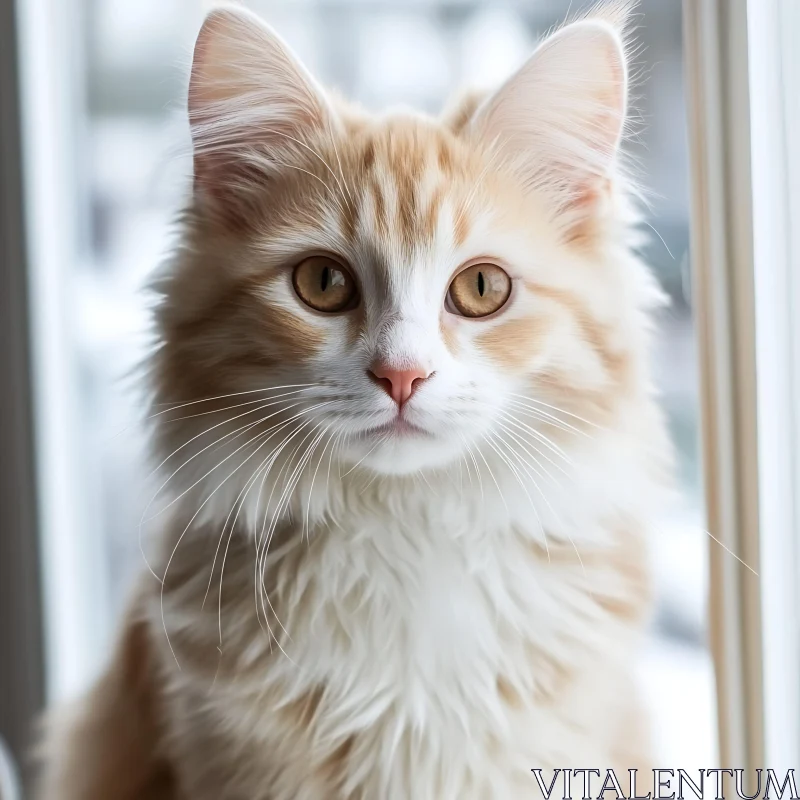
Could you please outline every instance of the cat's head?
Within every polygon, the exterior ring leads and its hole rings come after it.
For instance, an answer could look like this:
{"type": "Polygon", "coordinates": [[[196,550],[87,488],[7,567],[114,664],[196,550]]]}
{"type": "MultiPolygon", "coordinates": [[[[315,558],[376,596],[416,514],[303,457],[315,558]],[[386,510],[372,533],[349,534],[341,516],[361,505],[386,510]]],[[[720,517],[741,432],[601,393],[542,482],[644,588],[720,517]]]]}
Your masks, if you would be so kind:
{"type": "Polygon", "coordinates": [[[598,16],[577,21],[555,32],[494,94],[468,97],[438,119],[404,111],[373,116],[342,102],[323,90],[274,31],[240,8],[212,11],[198,37],[189,90],[189,108],[194,150],[194,188],[180,253],[160,285],[164,298],[158,313],[162,344],[156,370],[158,401],[177,402],[214,397],[243,437],[275,427],[268,448],[330,449],[339,459],[384,473],[403,473],[506,452],[541,447],[566,427],[613,413],[642,389],[638,354],[642,311],[656,296],[654,285],[627,252],[628,209],[618,161],[626,114],[628,71],[622,37],[626,3],[615,3],[598,16]]]}

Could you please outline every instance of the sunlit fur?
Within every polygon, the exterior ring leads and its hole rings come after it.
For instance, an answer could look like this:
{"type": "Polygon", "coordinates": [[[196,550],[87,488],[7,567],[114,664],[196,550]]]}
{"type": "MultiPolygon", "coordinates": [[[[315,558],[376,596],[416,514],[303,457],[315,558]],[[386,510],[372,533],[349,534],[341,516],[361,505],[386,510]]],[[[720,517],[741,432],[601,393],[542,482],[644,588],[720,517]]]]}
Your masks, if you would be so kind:
{"type": "Polygon", "coordinates": [[[648,768],[648,725],[630,675],[650,596],[646,549],[669,482],[670,452],[647,370],[648,314],[663,300],[654,280],[633,254],[635,218],[618,151],[625,115],[628,74],[622,45],[629,3],[616,2],[556,32],[493,96],[463,98],[438,119],[404,110],[373,116],[322,91],[272,31],[242,10],[211,14],[198,40],[189,96],[195,159],[194,193],[182,220],[181,247],[156,281],[159,346],[150,364],[156,449],[167,500],[158,559],[136,595],[114,664],[90,696],[53,733],[43,797],[52,800],[170,797],[198,800],[457,800],[536,797],[531,768],[648,768]],[[349,265],[362,293],[358,309],[324,316],[304,305],[292,289],[292,267],[313,253],[332,253],[349,265]],[[489,318],[467,319],[450,312],[444,298],[454,273],[477,258],[499,264],[514,281],[508,305],[489,318]],[[397,416],[396,406],[366,372],[375,361],[432,371],[405,407],[406,420],[426,433],[413,436],[372,432],[397,416]],[[122,749],[131,756],[124,770],[108,772],[122,749]]]}

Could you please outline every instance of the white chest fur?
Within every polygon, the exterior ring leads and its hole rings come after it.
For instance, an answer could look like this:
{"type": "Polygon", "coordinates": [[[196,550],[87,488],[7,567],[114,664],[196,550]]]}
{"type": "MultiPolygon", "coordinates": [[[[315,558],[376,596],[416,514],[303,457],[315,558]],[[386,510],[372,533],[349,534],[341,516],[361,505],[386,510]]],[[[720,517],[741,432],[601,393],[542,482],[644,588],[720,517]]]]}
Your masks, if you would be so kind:
{"type": "MultiPolygon", "coordinates": [[[[265,578],[269,591],[264,618],[281,645],[272,644],[256,622],[252,542],[231,549],[223,591],[235,610],[221,609],[222,650],[237,666],[203,693],[235,749],[247,746],[277,754],[286,793],[275,795],[276,767],[265,767],[262,781],[273,786],[268,798],[327,797],[314,763],[329,761],[347,745],[347,757],[338,760],[336,781],[358,798],[526,797],[536,790],[529,770],[533,767],[607,766],[613,737],[604,732],[626,674],[618,668],[629,653],[633,621],[608,611],[609,586],[619,588],[618,563],[601,556],[594,532],[575,544],[556,533],[544,544],[538,517],[510,491],[502,508],[497,493],[439,485],[435,502],[424,485],[398,496],[379,484],[342,488],[326,522],[312,523],[308,539],[296,533],[274,550],[265,578]]],[[[196,633],[202,626],[184,616],[185,623],[196,633]]],[[[205,629],[216,631],[216,614],[205,629]]]]}

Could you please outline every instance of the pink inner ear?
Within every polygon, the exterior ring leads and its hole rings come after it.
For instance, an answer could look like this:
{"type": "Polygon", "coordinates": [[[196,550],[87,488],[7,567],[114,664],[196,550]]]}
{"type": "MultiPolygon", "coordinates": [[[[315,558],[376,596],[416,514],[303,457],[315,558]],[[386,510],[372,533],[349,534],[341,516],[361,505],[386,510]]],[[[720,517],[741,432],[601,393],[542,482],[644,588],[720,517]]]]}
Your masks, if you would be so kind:
{"type": "Polygon", "coordinates": [[[605,21],[588,19],[571,24],[551,36],[507,82],[477,110],[473,123],[474,134],[501,153],[527,188],[543,194],[547,199],[549,207],[563,214],[562,222],[568,227],[599,207],[598,201],[608,196],[609,186],[601,182],[612,172],[626,113],[626,64],[619,33],[605,21]]]}

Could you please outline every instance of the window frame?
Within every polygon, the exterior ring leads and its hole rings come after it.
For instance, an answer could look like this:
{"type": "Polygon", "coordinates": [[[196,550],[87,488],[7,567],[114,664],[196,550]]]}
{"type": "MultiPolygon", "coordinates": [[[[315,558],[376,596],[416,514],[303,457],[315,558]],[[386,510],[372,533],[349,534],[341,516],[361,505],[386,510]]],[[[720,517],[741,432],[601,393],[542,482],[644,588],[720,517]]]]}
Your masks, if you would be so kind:
{"type": "Polygon", "coordinates": [[[795,766],[800,748],[800,726],[796,721],[800,707],[800,635],[796,581],[800,568],[797,534],[800,529],[796,497],[800,473],[800,323],[795,312],[800,306],[800,279],[797,275],[800,213],[800,152],[788,148],[800,131],[800,58],[791,43],[800,37],[800,4],[785,0],[748,1],[748,36],[753,216],[759,445],[761,590],[764,740],[765,765],[782,773],[795,766]]]}
{"type": "Polygon", "coordinates": [[[35,413],[29,307],[29,267],[22,160],[21,95],[19,80],[19,53],[17,33],[17,9],[14,3],[0,3],[0,265],[0,377],[0,451],[3,455],[0,467],[0,641],[6,654],[0,660],[0,762],[0,794],[17,797],[11,765],[7,764],[3,739],[11,755],[22,765],[29,766],[27,755],[31,742],[31,721],[43,709],[45,695],[43,622],[40,565],[39,513],[34,436],[35,413]]]}
{"type": "MultiPolygon", "coordinates": [[[[699,352],[705,493],[710,544],[709,634],[717,681],[719,757],[721,767],[789,769],[800,754],[800,727],[794,721],[800,708],[800,648],[795,583],[800,566],[795,539],[798,529],[794,490],[800,479],[797,401],[800,396],[800,322],[792,312],[800,306],[800,281],[792,275],[793,240],[790,213],[800,225],[796,194],[792,205],[791,174],[783,160],[787,154],[785,68],[790,49],[785,35],[787,3],[780,0],[684,0],[684,45],[692,191],[692,253],[696,328],[699,352]]],[[[792,29],[800,33],[800,14],[795,4],[792,29]]],[[[800,61],[795,57],[793,70],[800,86],[800,61]]],[[[794,107],[796,125],[800,125],[800,108],[794,107]]]]}

